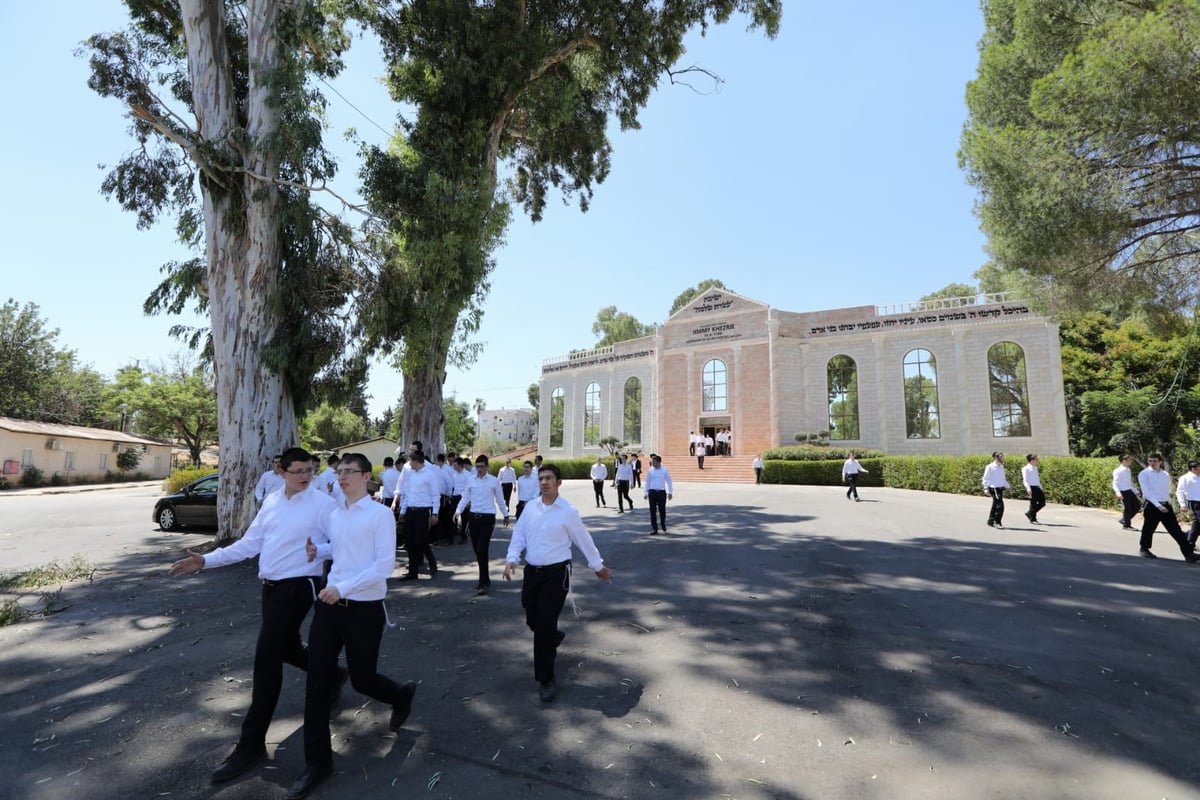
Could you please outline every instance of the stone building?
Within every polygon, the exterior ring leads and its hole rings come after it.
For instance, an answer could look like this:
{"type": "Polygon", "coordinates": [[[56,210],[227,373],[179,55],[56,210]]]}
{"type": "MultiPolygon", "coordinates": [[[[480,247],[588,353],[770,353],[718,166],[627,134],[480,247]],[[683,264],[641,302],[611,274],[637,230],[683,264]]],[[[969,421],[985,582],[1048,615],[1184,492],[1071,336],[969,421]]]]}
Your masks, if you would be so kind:
{"type": "Polygon", "coordinates": [[[532,409],[495,409],[487,408],[479,415],[478,438],[483,439],[494,436],[497,440],[516,446],[527,445],[533,438],[532,409]]]}
{"type": "Polygon", "coordinates": [[[650,336],[544,360],[540,382],[539,451],[549,459],[600,454],[599,440],[612,436],[643,452],[686,455],[691,430],[712,435],[729,428],[735,454],[748,454],[795,443],[795,434],[829,431],[832,443],[899,454],[957,455],[1002,450],[1013,453],[1068,454],[1068,434],[1057,325],[1006,294],[956,298],[889,307],[863,306],[814,312],[787,312],[723,289],[709,291],[672,316],[650,336]]]}

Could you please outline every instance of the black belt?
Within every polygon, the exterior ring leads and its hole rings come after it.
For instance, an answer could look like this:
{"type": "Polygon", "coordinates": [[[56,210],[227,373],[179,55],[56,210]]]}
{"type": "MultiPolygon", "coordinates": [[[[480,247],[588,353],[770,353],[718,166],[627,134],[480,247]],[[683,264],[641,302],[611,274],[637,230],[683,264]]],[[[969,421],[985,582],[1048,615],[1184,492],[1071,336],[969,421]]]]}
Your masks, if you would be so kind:
{"type": "Polygon", "coordinates": [[[493,513],[490,514],[486,513],[470,512],[466,512],[469,516],[478,517],[490,517],[494,520],[496,515],[493,513]]]}
{"type": "Polygon", "coordinates": [[[526,568],[540,571],[544,571],[562,568],[563,567],[571,563],[570,559],[553,564],[547,565],[540,565],[526,564],[526,568]]]}
{"type": "Polygon", "coordinates": [[[276,580],[262,579],[262,585],[269,588],[288,584],[301,581],[306,582],[319,579],[319,575],[303,576],[276,580]]]}
{"type": "Polygon", "coordinates": [[[382,600],[378,600],[364,601],[348,599],[342,599],[337,600],[336,605],[345,607],[362,606],[374,605],[382,602],[382,600]]]}

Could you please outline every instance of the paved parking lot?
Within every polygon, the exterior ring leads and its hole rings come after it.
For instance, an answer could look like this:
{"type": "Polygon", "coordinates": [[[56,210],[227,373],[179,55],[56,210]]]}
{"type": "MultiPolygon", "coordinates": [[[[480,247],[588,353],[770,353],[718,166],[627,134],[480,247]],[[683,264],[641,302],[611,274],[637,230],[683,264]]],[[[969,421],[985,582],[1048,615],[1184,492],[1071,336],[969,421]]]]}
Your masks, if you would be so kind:
{"type": "MultiPolygon", "coordinates": [[[[590,481],[567,483],[564,493],[581,511],[615,577],[606,586],[577,564],[578,619],[564,612],[558,702],[539,704],[517,588],[497,580],[508,532],[497,527],[493,596],[475,598],[473,562],[465,545],[439,549],[443,569],[436,580],[392,585],[387,608],[399,626],[385,634],[380,671],[421,682],[411,719],[397,735],[386,731],[387,710],[348,691],[334,720],[336,775],[313,796],[342,798],[880,798],[1148,798],[1200,798],[1196,653],[1200,651],[1200,566],[1185,565],[1165,534],[1156,541],[1157,561],[1138,559],[1136,535],[1119,530],[1115,513],[1050,505],[1038,527],[1026,523],[1012,500],[1003,531],[985,526],[989,499],[882,489],[862,489],[863,503],[849,503],[836,488],[679,484],[669,511],[670,536],[651,538],[644,502],[631,514],[593,508],[590,481]]],[[[269,765],[225,786],[210,786],[207,775],[232,748],[247,704],[259,592],[253,565],[239,565],[177,580],[165,578],[166,563],[208,536],[160,533],[150,525],[148,506],[139,521],[105,533],[123,547],[118,558],[99,560],[94,582],[64,586],[64,612],[0,630],[1,799],[163,797],[280,798],[302,769],[302,675],[289,670],[269,741],[269,765]]]]}

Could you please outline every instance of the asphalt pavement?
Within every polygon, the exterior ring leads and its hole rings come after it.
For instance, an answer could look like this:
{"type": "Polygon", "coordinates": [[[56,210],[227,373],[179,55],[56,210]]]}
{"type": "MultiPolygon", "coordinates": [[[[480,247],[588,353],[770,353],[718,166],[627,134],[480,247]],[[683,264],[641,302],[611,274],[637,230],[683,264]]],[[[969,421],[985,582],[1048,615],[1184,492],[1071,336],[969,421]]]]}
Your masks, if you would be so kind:
{"type": "MultiPolygon", "coordinates": [[[[1044,525],[1025,523],[1022,503],[1010,500],[1005,529],[985,526],[990,499],[867,487],[856,504],[834,487],[679,484],[668,508],[669,535],[651,537],[645,502],[627,514],[593,507],[590,480],[564,484],[614,574],[604,585],[576,558],[576,615],[563,611],[557,702],[541,704],[532,672],[532,635],[524,626],[518,584],[498,579],[509,532],[498,525],[492,548],[494,593],[476,598],[474,560],[465,544],[439,548],[440,575],[413,583],[392,582],[379,670],[395,679],[420,681],[412,715],[398,734],[387,731],[388,709],[347,689],[333,723],[336,774],[312,795],[342,800],[396,798],[778,798],[789,800],[836,798],[1070,798],[1105,800],[1200,798],[1200,759],[1195,754],[1200,712],[1195,655],[1200,649],[1200,565],[1186,565],[1167,535],[1157,535],[1154,562],[1137,557],[1137,534],[1120,530],[1113,512],[1051,505],[1039,513],[1044,525]]],[[[164,533],[151,527],[148,508],[119,559],[100,564],[92,580],[63,585],[60,612],[0,629],[0,799],[27,800],[82,798],[281,798],[302,769],[303,674],[289,668],[268,740],[268,765],[228,784],[211,786],[208,775],[235,743],[249,698],[260,589],[252,562],[170,580],[165,566],[210,535],[164,533]]]]}

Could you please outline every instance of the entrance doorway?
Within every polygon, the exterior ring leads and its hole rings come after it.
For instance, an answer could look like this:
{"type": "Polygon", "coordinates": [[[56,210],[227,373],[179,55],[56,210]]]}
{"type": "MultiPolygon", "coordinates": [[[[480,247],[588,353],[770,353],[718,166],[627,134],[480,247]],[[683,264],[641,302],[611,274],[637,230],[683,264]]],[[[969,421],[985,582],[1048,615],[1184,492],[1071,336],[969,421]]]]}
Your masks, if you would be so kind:
{"type": "Polygon", "coordinates": [[[727,455],[730,453],[722,453],[717,443],[717,433],[727,429],[732,430],[731,417],[727,415],[721,416],[709,416],[701,417],[698,422],[698,430],[699,434],[707,439],[711,438],[714,444],[709,453],[711,455],[727,455]]]}

